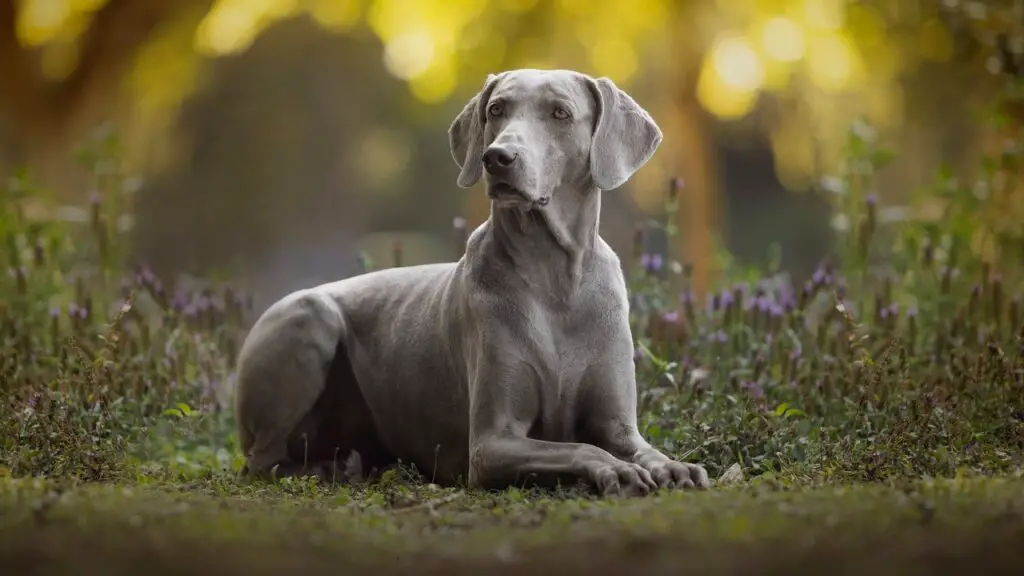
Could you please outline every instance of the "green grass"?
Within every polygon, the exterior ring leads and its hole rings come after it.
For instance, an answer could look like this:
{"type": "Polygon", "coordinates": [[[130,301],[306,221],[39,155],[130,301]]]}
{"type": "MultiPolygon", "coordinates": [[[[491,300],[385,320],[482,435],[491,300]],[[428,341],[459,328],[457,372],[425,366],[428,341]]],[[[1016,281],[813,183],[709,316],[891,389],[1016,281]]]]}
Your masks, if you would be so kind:
{"type": "Polygon", "coordinates": [[[1017,478],[906,482],[903,486],[822,487],[795,491],[767,482],[697,493],[662,494],[642,499],[604,500],[573,493],[542,493],[514,490],[497,494],[445,489],[424,485],[322,490],[311,485],[241,488],[232,482],[171,485],[58,487],[41,481],[7,480],[0,484],[3,505],[0,526],[0,562],[15,574],[56,573],[276,573],[396,573],[465,574],[488,573],[676,573],[682,567],[694,573],[902,573],[950,573],[971,569],[1006,573],[1024,566],[1024,483],[1017,478]]]}
{"type": "MultiPolygon", "coordinates": [[[[721,253],[722,275],[706,301],[696,301],[687,268],[646,248],[651,227],[673,235],[673,228],[656,222],[639,232],[629,276],[642,434],[673,457],[703,463],[715,479],[737,467],[743,479],[706,492],[661,494],[638,500],[602,500],[582,489],[550,493],[510,490],[498,493],[431,487],[412,470],[397,469],[364,486],[327,486],[306,478],[250,486],[236,479],[241,462],[228,395],[238,346],[255,312],[242,290],[214,282],[190,287],[126,262],[127,242],[113,227],[123,204],[123,180],[107,157],[87,228],[25,221],[14,200],[38,192],[18,178],[0,199],[0,228],[9,256],[9,273],[0,282],[0,563],[6,573],[334,573],[338,571],[444,573],[669,573],[685,567],[696,573],[935,573],[1024,565],[1024,314],[1022,310],[1024,235],[995,235],[996,257],[983,259],[972,248],[991,208],[946,174],[921,196],[946,202],[945,222],[881,223],[870,179],[888,157],[862,128],[853,132],[834,210],[856,225],[836,233],[837,254],[809,279],[790,279],[774,261],[764,269],[744,268],[721,253]]],[[[666,200],[665,222],[673,222],[681,188],[673,181],[666,200]]]]}

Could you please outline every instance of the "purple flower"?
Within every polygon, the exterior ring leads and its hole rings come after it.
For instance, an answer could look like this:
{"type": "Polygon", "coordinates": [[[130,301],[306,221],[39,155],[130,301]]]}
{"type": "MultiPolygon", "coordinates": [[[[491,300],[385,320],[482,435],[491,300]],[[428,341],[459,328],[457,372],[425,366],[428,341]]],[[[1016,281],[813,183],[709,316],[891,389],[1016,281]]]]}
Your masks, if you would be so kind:
{"type": "Polygon", "coordinates": [[[763,386],[756,382],[750,381],[745,381],[741,383],[741,387],[745,390],[754,398],[762,398],[764,395],[764,391],[763,386]]]}
{"type": "Polygon", "coordinates": [[[890,305],[888,310],[890,316],[897,317],[899,316],[900,308],[899,304],[894,302],[890,305]]]}
{"type": "Polygon", "coordinates": [[[210,299],[205,295],[201,295],[197,301],[196,306],[199,312],[204,312],[208,310],[211,306],[210,299]]]}
{"type": "Polygon", "coordinates": [[[645,253],[641,257],[641,264],[646,271],[651,272],[657,272],[663,267],[663,259],[661,255],[656,253],[652,254],[645,253]]]}
{"type": "Polygon", "coordinates": [[[197,309],[194,304],[190,302],[184,308],[182,312],[186,317],[194,317],[197,313],[197,309]]]}
{"type": "Polygon", "coordinates": [[[72,302],[68,304],[67,309],[68,316],[73,318],[78,315],[78,305],[72,302]]]}
{"type": "Polygon", "coordinates": [[[783,307],[776,303],[772,303],[769,310],[770,315],[774,318],[781,317],[784,313],[783,307]]]}
{"type": "Polygon", "coordinates": [[[102,197],[99,192],[94,190],[90,193],[89,198],[89,203],[92,205],[97,205],[101,203],[102,197]]]}
{"type": "Polygon", "coordinates": [[[679,312],[675,310],[671,310],[663,314],[663,318],[666,322],[674,324],[674,323],[678,322],[680,317],[679,312]]]}
{"type": "Polygon", "coordinates": [[[918,315],[918,311],[917,307],[913,306],[910,306],[907,311],[907,317],[910,318],[914,318],[918,315]]]}
{"type": "Polygon", "coordinates": [[[795,297],[791,293],[782,295],[782,305],[785,311],[791,311],[795,309],[797,303],[795,297]]]}
{"type": "Polygon", "coordinates": [[[172,299],[171,306],[174,311],[180,313],[183,311],[187,304],[184,297],[180,295],[175,295],[172,299]]]}
{"type": "Polygon", "coordinates": [[[814,285],[819,285],[823,283],[827,274],[823,268],[819,267],[815,271],[812,276],[811,281],[814,285]]]}
{"type": "Polygon", "coordinates": [[[59,307],[52,307],[49,312],[51,317],[55,318],[60,316],[61,311],[59,307]]]}
{"type": "Polygon", "coordinates": [[[720,295],[720,305],[722,308],[726,308],[732,305],[735,299],[731,290],[723,289],[720,295]]]}
{"type": "Polygon", "coordinates": [[[765,296],[759,296],[756,303],[758,310],[763,313],[768,311],[771,303],[769,299],[765,296]]]}
{"type": "Polygon", "coordinates": [[[866,204],[872,206],[877,204],[879,200],[877,194],[871,192],[865,199],[866,204]]]}
{"type": "Polygon", "coordinates": [[[722,330],[718,330],[715,334],[715,336],[718,342],[723,343],[727,342],[728,340],[728,336],[726,332],[722,330]]]}
{"type": "Polygon", "coordinates": [[[680,304],[684,305],[688,303],[692,303],[695,299],[695,296],[692,290],[687,290],[686,292],[682,292],[679,296],[679,300],[680,304]]]}

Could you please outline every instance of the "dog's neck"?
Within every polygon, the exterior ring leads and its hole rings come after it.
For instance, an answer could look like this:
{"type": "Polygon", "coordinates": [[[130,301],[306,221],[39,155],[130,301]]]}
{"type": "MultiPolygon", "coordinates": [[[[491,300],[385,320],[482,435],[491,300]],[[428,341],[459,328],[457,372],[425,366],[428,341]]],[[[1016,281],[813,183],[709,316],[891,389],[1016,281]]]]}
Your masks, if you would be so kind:
{"type": "Polygon", "coordinates": [[[562,300],[570,298],[575,294],[591,261],[597,240],[601,201],[601,190],[564,187],[554,191],[548,204],[526,210],[520,207],[503,207],[492,201],[488,232],[502,259],[528,284],[562,300]]]}

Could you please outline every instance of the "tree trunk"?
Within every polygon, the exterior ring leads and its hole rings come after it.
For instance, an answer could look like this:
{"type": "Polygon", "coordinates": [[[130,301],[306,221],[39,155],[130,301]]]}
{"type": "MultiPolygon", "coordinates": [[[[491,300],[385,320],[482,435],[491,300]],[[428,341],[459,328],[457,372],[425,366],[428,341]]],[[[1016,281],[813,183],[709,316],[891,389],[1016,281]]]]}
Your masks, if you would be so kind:
{"type": "Polygon", "coordinates": [[[4,168],[8,174],[15,167],[28,167],[34,183],[52,190],[58,199],[66,201],[80,196],[87,172],[74,161],[73,149],[93,126],[108,118],[119,109],[119,83],[141,47],[161,23],[178,11],[209,6],[213,0],[110,0],[92,16],[89,26],[78,39],[79,57],[76,68],[65,78],[57,81],[45,78],[41,72],[39,50],[22,47],[16,35],[17,11],[14,0],[0,0],[0,107],[5,127],[3,147],[9,152],[4,168]]]}

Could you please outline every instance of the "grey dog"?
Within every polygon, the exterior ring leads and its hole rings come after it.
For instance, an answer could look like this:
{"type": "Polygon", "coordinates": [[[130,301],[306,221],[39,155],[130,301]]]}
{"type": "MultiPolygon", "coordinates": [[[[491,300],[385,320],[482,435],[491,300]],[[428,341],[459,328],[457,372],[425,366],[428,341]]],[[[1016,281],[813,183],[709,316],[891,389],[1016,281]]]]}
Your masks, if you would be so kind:
{"type": "Polygon", "coordinates": [[[379,470],[399,462],[411,463],[431,481],[493,490],[521,484],[548,486],[584,481],[605,494],[642,495],[659,488],[706,488],[711,484],[703,466],[675,461],[651,446],[639,433],[633,344],[628,315],[627,289],[618,257],[597,233],[602,191],[619,187],[650,159],[662,139],[661,130],[646,111],[611,81],[568,70],[520,69],[491,75],[453,122],[448,133],[451,153],[461,170],[456,183],[466,189],[484,178],[491,206],[489,219],[472,232],[459,261],[379,270],[294,292],[271,305],[255,323],[243,344],[238,360],[236,409],[241,447],[247,460],[242,474],[264,477],[312,473],[337,475],[339,459],[358,457],[359,466],[379,470]]]}

